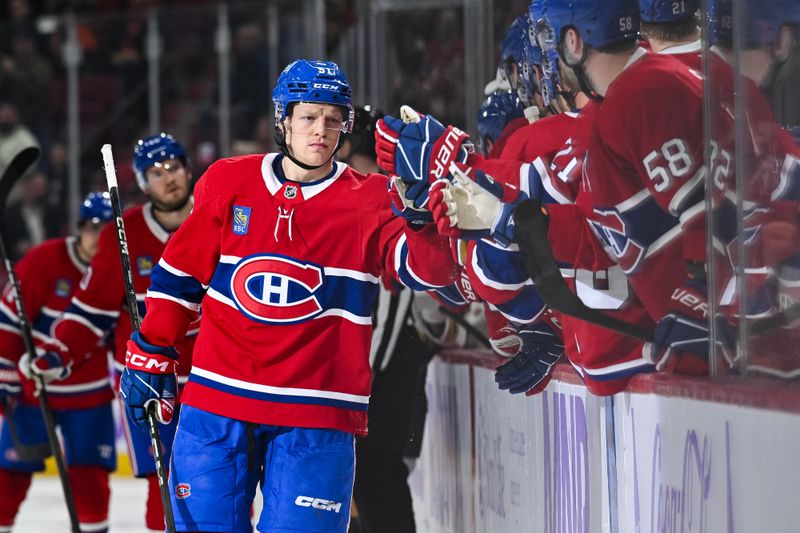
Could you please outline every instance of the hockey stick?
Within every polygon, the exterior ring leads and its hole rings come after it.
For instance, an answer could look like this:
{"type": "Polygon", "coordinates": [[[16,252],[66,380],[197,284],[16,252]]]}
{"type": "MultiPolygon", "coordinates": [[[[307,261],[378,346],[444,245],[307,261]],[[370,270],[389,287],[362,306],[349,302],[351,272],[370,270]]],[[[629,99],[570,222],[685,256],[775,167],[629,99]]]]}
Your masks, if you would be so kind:
{"type": "MultiPolygon", "coordinates": [[[[131,266],[127,240],[122,214],[121,205],[111,145],[106,144],[102,146],[101,153],[114,215],[126,294],[126,302],[133,331],[139,331],[141,323],[133,280],[133,272],[131,266]]],[[[159,431],[155,404],[151,404],[147,411],[148,428],[153,450],[154,459],[166,525],[167,533],[176,533],[175,524],[159,431]]]]}
{"type": "Polygon", "coordinates": [[[492,346],[487,336],[470,323],[461,315],[454,312],[441,304],[438,309],[443,314],[451,319],[466,330],[467,333],[475,338],[481,345],[490,350],[493,350],[492,346]]]}
{"type": "MultiPolygon", "coordinates": [[[[560,270],[547,240],[547,227],[538,204],[530,199],[519,204],[514,213],[517,241],[527,270],[544,301],[554,309],[574,317],[646,342],[652,342],[654,333],[637,325],[616,318],[586,306],[568,286],[561,275],[560,270]]],[[[751,335],[761,335],[773,329],[787,325],[800,319],[800,304],[796,304],[773,316],[751,321],[748,325],[751,335]]]]}
{"type": "MultiPolygon", "coordinates": [[[[73,533],[80,533],[80,528],[71,487],[68,480],[64,457],[55,429],[54,417],[50,406],[43,377],[31,371],[36,386],[36,390],[50,448],[53,454],[63,491],[73,533]]],[[[0,253],[3,257],[16,307],[19,325],[30,364],[35,360],[36,354],[31,325],[23,302],[19,280],[5,246],[5,239],[0,231],[0,253]]],[[[20,151],[12,160],[0,177],[0,221],[2,221],[6,201],[15,184],[35,162],[38,158],[40,152],[39,148],[30,146],[20,151]]]]}
{"type": "Polygon", "coordinates": [[[646,342],[653,342],[653,332],[637,325],[615,318],[595,309],[589,308],[568,286],[561,275],[559,266],[554,257],[547,238],[547,224],[539,203],[532,200],[525,200],[518,205],[514,212],[516,240],[528,272],[543,300],[553,309],[571,316],[646,342]]]}
{"type": "Polygon", "coordinates": [[[24,462],[30,462],[41,461],[51,456],[52,452],[49,443],[41,443],[30,445],[22,443],[13,418],[13,408],[10,403],[6,402],[2,405],[3,416],[7,424],[10,437],[14,448],[20,460],[24,462]]]}

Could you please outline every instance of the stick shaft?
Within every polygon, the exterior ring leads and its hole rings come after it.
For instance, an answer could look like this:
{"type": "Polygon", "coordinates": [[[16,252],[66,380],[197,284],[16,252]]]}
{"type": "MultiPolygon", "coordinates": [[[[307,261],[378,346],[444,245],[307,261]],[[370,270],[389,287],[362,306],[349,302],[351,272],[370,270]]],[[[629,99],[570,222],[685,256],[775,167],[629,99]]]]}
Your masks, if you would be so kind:
{"type": "MultiPolygon", "coordinates": [[[[139,331],[141,324],[141,319],[139,314],[127,239],[124,224],[111,146],[107,143],[101,149],[106,177],[115,220],[116,233],[125,287],[126,303],[132,326],[133,331],[139,331]]],[[[155,411],[156,407],[154,403],[147,411],[148,431],[151,440],[156,471],[167,529],[168,533],[175,533],[175,524],[159,430],[155,411]]]]}
{"type": "MultiPolygon", "coordinates": [[[[44,379],[40,376],[31,372],[35,382],[40,406],[48,440],[55,462],[69,516],[72,533],[80,533],[80,527],[71,486],[68,478],[66,465],[59,440],[56,433],[54,418],[49,402],[44,379]]],[[[15,270],[6,250],[4,239],[0,236],[0,253],[3,257],[15,303],[21,332],[30,364],[36,358],[36,354],[31,325],[22,299],[21,286],[15,270]]]]}

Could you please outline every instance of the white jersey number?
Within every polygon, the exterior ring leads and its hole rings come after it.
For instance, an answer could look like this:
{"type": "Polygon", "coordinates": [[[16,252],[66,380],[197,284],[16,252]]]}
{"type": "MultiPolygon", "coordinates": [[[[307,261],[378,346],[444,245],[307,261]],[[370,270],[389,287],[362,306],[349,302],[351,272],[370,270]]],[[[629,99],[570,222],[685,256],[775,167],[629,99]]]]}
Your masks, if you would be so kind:
{"type": "Polygon", "coordinates": [[[658,193],[670,188],[672,179],[685,176],[692,169],[692,160],[686,148],[686,144],[682,139],[674,138],[664,143],[660,149],[651,151],[642,161],[649,178],[654,182],[654,188],[658,193]]]}
{"type": "Polygon", "coordinates": [[[594,272],[584,269],[577,269],[575,273],[576,291],[577,295],[588,307],[595,309],[616,310],[621,308],[629,297],[629,288],[627,279],[621,267],[616,265],[605,271],[594,272]]]}

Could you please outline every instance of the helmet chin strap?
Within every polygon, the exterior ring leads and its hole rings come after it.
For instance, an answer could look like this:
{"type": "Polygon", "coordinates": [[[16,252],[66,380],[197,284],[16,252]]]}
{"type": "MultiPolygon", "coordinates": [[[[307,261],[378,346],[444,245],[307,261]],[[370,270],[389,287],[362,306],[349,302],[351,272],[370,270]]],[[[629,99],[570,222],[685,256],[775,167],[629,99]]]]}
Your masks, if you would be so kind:
{"type": "Polygon", "coordinates": [[[330,164],[331,160],[343,145],[346,135],[345,133],[340,133],[336,148],[325,162],[319,165],[309,165],[300,161],[291,154],[286,141],[286,136],[284,130],[280,127],[276,127],[274,136],[276,143],[283,154],[291,160],[295,164],[305,170],[316,170],[324,167],[330,164]]]}

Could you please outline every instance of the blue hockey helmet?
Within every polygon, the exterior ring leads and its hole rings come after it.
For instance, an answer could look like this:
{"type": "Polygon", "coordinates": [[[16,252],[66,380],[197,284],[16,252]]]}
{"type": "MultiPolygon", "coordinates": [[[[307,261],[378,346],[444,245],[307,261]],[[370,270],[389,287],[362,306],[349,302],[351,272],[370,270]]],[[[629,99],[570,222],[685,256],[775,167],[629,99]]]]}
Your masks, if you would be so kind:
{"type": "Polygon", "coordinates": [[[91,192],[85,197],[80,206],[79,211],[79,226],[88,221],[95,223],[105,223],[110,222],[113,218],[113,211],[110,196],[107,192],[91,192]]]}
{"type": "Polygon", "coordinates": [[[537,41],[544,53],[551,49],[556,49],[566,28],[575,28],[585,43],[595,48],[616,44],[627,40],[635,42],[639,29],[639,7],[636,0],[532,0],[529,9],[530,18],[533,23],[537,41]]]}
{"type": "Polygon", "coordinates": [[[734,9],[732,0],[711,0],[709,4],[711,37],[713,42],[731,46],[735,35],[740,39],[744,48],[753,48],[773,44],[777,37],[782,24],[786,22],[800,22],[790,20],[794,0],[758,0],[757,5],[754,0],[749,0],[742,3],[740,15],[743,25],[738,30],[734,26],[734,9]]]}
{"type": "Polygon", "coordinates": [[[147,180],[145,174],[148,169],[157,163],[170,159],[179,159],[184,165],[188,165],[188,161],[186,152],[182,145],[174,139],[172,135],[163,132],[159,134],[154,135],[138,140],[134,148],[133,167],[139,187],[144,191],[147,186],[147,180]]]}
{"type": "Polygon", "coordinates": [[[524,49],[524,40],[527,35],[527,20],[523,14],[515,19],[509,27],[505,35],[501,44],[501,51],[500,58],[501,62],[509,62],[518,63],[523,59],[524,49]]]}
{"type": "Polygon", "coordinates": [[[275,121],[276,127],[285,119],[289,112],[290,103],[316,103],[337,105],[343,108],[344,119],[342,125],[342,133],[349,133],[352,129],[354,118],[354,112],[349,81],[339,67],[333,61],[323,61],[299,59],[287,65],[280,75],[273,91],[272,97],[275,109],[275,121]]]}
{"type": "Polygon", "coordinates": [[[518,94],[514,91],[497,92],[487,97],[479,110],[477,118],[477,128],[480,142],[485,152],[486,140],[494,142],[500,137],[507,124],[513,119],[524,116],[524,108],[519,98],[518,94]]]}
{"type": "Polygon", "coordinates": [[[518,93],[523,102],[527,105],[532,104],[534,91],[536,90],[536,79],[533,68],[541,62],[541,55],[537,58],[536,50],[529,44],[529,29],[528,18],[526,14],[516,18],[509,27],[501,45],[501,58],[500,66],[504,76],[518,93]],[[517,65],[517,75],[515,80],[513,75],[513,65],[517,65]]]}
{"type": "Polygon", "coordinates": [[[642,22],[655,23],[671,22],[686,19],[694,15],[700,7],[700,0],[639,0],[639,6],[640,18],[642,22]]]}

